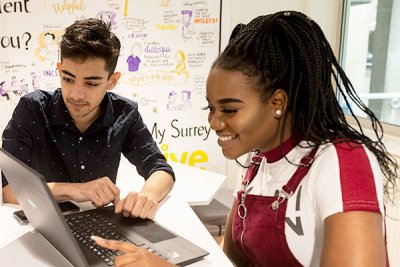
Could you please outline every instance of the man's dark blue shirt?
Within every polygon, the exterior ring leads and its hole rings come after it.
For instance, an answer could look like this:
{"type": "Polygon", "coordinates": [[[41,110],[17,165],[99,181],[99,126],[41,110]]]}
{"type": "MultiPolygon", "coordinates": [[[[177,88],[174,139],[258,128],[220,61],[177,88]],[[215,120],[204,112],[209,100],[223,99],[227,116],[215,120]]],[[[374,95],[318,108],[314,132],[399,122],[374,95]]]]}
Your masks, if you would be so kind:
{"type": "MultiPolygon", "coordinates": [[[[118,168],[122,152],[129,161],[136,166],[138,173],[146,179],[154,172],[158,170],[163,170],[174,176],[172,169],[167,163],[143,121],[138,109],[137,103],[113,93],[107,92],[101,104],[101,115],[83,134],[78,130],[68,112],[63,100],[60,88],[53,92],[48,92],[39,90],[22,97],[14,111],[12,118],[3,132],[3,147],[12,154],[44,176],[48,182],[84,182],[107,176],[115,183],[118,168]]],[[[8,184],[3,175],[2,183],[3,187],[8,184]]]]}

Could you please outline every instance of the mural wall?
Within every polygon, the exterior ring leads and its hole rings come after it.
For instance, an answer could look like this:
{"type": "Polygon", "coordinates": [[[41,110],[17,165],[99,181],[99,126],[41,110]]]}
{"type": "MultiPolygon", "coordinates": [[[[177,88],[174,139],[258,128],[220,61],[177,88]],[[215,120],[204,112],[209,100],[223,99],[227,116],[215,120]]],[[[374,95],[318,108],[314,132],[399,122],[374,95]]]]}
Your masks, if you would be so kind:
{"type": "Polygon", "coordinates": [[[216,142],[216,136],[210,129],[207,120],[208,111],[201,110],[207,105],[205,98],[205,83],[209,68],[219,51],[221,1],[213,0],[35,0],[8,1],[0,0],[0,106],[2,121],[8,121],[10,114],[21,96],[39,89],[54,90],[60,86],[56,64],[60,56],[58,45],[65,28],[76,20],[89,17],[96,17],[111,23],[113,30],[122,42],[122,49],[117,68],[122,74],[119,84],[113,91],[138,102],[140,111],[149,129],[161,150],[169,161],[174,161],[222,173],[226,171],[226,162],[216,142]]]}

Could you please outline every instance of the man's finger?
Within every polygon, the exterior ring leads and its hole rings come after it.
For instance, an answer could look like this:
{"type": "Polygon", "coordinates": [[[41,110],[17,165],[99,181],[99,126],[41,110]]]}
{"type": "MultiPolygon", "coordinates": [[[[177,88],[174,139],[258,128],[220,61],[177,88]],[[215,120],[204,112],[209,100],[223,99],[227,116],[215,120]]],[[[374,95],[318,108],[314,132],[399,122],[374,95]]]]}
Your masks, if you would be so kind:
{"type": "Polygon", "coordinates": [[[114,205],[119,201],[120,197],[120,191],[118,187],[107,177],[108,179],[107,181],[109,186],[108,187],[112,192],[112,197],[114,205]]]}
{"type": "Polygon", "coordinates": [[[93,192],[95,193],[91,194],[89,198],[93,205],[93,206],[97,207],[101,207],[103,202],[101,198],[97,193],[98,192],[93,192]]]}
{"type": "Polygon", "coordinates": [[[152,204],[151,201],[152,200],[147,200],[147,202],[145,202],[139,215],[140,218],[144,219],[148,217],[149,216],[149,212],[152,204]]]}
{"type": "Polygon", "coordinates": [[[131,210],[130,215],[132,217],[139,217],[147,201],[147,198],[143,196],[139,195],[139,196],[131,210]]]}
{"type": "Polygon", "coordinates": [[[125,199],[125,202],[123,208],[123,216],[128,217],[130,217],[132,211],[138,199],[138,193],[136,192],[130,192],[125,199]]]}
{"type": "Polygon", "coordinates": [[[101,178],[101,188],[103,193],[103,197],[105,195],[107,199],[106,204],[107,204],[113,201],[114,205],[119,201],[119,197],[120,191],[118,187],[113,183],[109,177],[105,176],[101,178]]]}
{"type": "Polygon", "coordinates": [[[148,216],[149,219],[154,219],[155,216],[158,209],[158,205],[156,202],[155,205],[152,205],[149,211],[148,216]]]}
{"type": "Polygon", "coordinates": [[[102,188],[102,198],[105,202],[105,206],[106,205],[111,202],[113,202],[115,201],[115,197],[114,193],[110,187],[106,186],[102,188]]]}
{"type": "Polygon", "coordinates": [[[114,213],[115,212],[117,214],[121,213],[125,204],[125,199],[122,199],[120,200],[116,203],[114,203],[115,207],[114,213]]]}
{"type": "Polygon", "coordinates": [[[114,196],[114,200],[112,201],[114,204],[115,206],[118,202],[119,204],[120,198],[119,190],[118,189],[118,194],[115,194],[114,196]]]}

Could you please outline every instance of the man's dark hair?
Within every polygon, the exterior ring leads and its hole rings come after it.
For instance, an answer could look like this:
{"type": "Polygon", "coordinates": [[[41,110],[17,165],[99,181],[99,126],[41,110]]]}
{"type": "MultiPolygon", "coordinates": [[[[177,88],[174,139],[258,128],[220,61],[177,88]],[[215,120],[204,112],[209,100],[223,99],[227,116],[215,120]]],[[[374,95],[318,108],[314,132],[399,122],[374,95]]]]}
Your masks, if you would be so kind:
{"type": "Polygon", "coordinates": [[[110,75],[114,73],[118,59],[121,45],[119,40],[113,32],[111,32],[111,25],[99,19],[93,18],[87,18],[89,19],[78,20],[68,27],[66,28],[65,33],[62,37],[60,45],[61,55],[61,61],[66,58],[85,60],[91,57],[98,57],[104,59],[106,63],[105,69],[110,73],[110,75]]]}
{"type": "MultiPolygon", "coordinates": [[[[247,24],[240,24],[236,26],[231,35],[228,45],[215,61],[212,67],[233,71],[239,71],[248,77],[259,91],[262,101],[268,100],[277,89],[282,89],[288,94],[288,105],[286,110],[292,114],[292,133],[301,134],[304,140],[310,141],[310,144],[319,145],[329,142],[340,142],[351,141],[363,144],[375,154],[382,170],[388,181],[385,188],[387,194],[389,184],[393,188],[396,183],[398,167],[395,160],[387,151],[383,141],[383,127],[372,111],[360,100],[348,78],[335,57],[331,47],[318,24],[302,13],[294,11],[283,11],[274,14],[257,17],[247,24]],[[365,135],[358,119],[352,110],[350,101],[370,118],[371,124],[376,137],[374,141],[365,135]],[[349,124],[335,94],[333,81],[347,108],[357,124],[358,130],[349,124]]],[[[282,128],[281,137],[285,136],[282,128]]],[[[287,119],[287,111],[283,120],[287,119]]]]}

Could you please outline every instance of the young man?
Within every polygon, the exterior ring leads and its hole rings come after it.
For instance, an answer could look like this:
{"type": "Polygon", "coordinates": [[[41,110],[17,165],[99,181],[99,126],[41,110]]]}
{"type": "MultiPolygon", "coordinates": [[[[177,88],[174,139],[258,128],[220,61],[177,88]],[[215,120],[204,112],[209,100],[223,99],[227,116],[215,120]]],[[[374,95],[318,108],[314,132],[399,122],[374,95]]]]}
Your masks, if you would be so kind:
{"type": "MultiPolygon", "coordinates": [[[[107,91],[115,87],[121,75],[119,72],[114,72],[120,52],[120,41],[110,30],[110,26],[101,20],[91,18],[77,21],[67,28],[60,45],[61,61],[57,66],[61,79],[61,88],[53,92],[48,92],[39,90],[22,97],[14,112],[13,116],[3,133],[3,147],[11,153],[43,175],[57,201],[72,200],[77,202],[90,201],[97,207],[104,206],[112,202],[115,204],[115,212],[128,216],[146,218],[153,218],[157,209],[157,204],[173,188],[174,176],[172,169],[167,163],[142,120],[137,103],[107,91]],[[120,199],[119,190],[115,184],[121,153],[137,168],[138,173],[146,179],[141,192],[130,192],[124,199],[120,199]]],[[[4,176],[2,180],[4,202],[18,203],[4,176]]]]}

